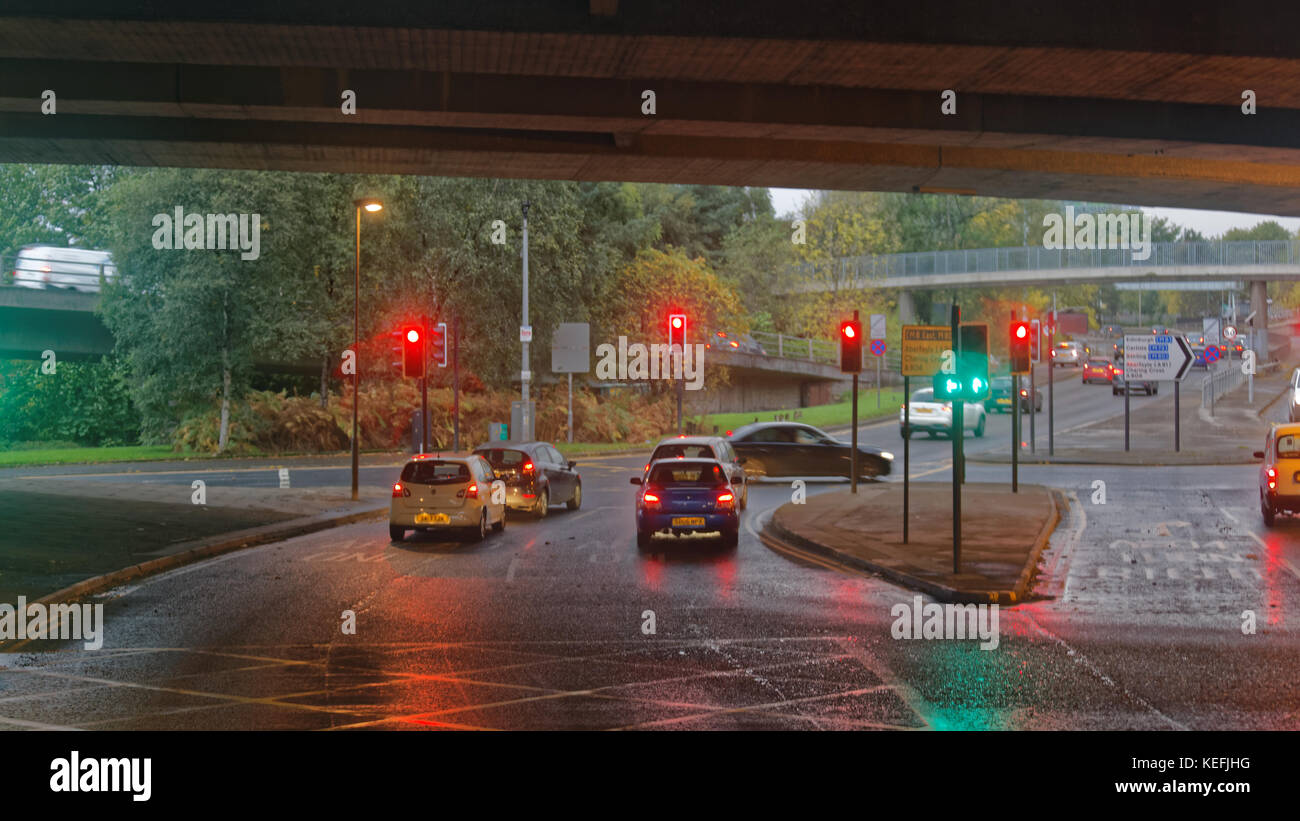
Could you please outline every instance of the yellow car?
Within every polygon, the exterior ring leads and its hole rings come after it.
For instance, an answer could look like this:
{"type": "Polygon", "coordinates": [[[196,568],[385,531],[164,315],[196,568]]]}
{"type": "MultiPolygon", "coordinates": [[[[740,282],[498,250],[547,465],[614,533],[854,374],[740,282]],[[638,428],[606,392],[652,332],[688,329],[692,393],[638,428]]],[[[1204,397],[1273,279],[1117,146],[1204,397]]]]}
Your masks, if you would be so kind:
{"type": "Polygon", "coordinates": [[[1255,457],[1263,460],[1259,475],[1259,490],[1261,514],[1266,525],[1271,526],[1277,514],[1282,512],[1295,513],[1300,512],[1300,424],[1291,423],[1273,426],[1266,437],[1264,450],[1254,452],[1255,457]]]}
{"type": "Polygon", "coordinates": [[[489,528],[499,531],[505,528],[506,500],[504,484],[498,481],[490,464],[480,456],[446,457],[421,454],[408,462],[404,467],[399,480],[393,486],[390,513],[390,538],[394,541],[404,540],[407,530],[467,532],[474,541],[483,541],[489,528]]]}

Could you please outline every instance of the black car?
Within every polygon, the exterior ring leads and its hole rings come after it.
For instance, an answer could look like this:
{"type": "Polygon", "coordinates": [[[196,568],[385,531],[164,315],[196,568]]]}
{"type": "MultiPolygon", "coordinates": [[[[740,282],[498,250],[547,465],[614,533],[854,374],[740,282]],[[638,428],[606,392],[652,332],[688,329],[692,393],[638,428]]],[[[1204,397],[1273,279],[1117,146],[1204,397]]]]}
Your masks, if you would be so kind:
{"type": "Polygon", "coordinates": [[[474,454],[481,456],[492,466],[497,478],[504,482],[506,494],[505,502],[508,508],[529,511],[539,518],[545,517],[551,504],[565,503],[571,511],[580,508],[582,497],[581,478],[575,462],[566,460],[554,447],[545,442],[502,442],[484,444],[474,450],[474,454]]]}
{"type": "MultiPolygon", "coordinates": [[[[784,422],[747,424],[731,433],[730,442],[737,455],[745,459],[744,467],[749,476],[815,476],[850,477],[851,445],[809,425],[784,422]]],[[[859,479],[888,475],[892,469],[893,454],[870,446],[859,445],[859,479]]]]}
{"type": "Polygon", "coordinates": [[[743,457],[738,456],[724,436],[690,436],[680,435],[662,440],[656,447],[645,467],[647,474],[655,461],[666,459],[717,459],[727,471],[729,481],[735,486],[738,499],[738,508],[743,511],[747,505],[747,488],[743,457]]]}

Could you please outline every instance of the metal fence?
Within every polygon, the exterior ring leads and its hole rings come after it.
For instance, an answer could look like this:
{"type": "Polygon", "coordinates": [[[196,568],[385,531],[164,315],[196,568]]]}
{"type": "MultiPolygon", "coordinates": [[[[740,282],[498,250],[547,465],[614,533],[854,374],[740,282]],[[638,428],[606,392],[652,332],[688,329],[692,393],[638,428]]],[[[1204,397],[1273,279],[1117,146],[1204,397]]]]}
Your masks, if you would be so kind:
{"type": "Polygon", "coordinates": [[[105,252],[78,248],[34,248],[0,256],[0,287],[14,287],[34,289],[58,289],[88,292],[99,292],[106,281],[116,276],[116,268],[105,252]],[[94,257],[102,257],[98,262],[94,257]]]}
{"type": "Polygon", "coordinates": [[[1201,405],[1213,414],[1215,401],[1243,384],[1247,377],[1242,371],[1241,362],[1237,360],[1222,360],[1211,367],[1210,371],[1202,380],[1202,390],[1201,405]]]}
{"type": "Polygon", "coordinates": [[[832,283],[841,285],[910,276],[1111,267],[1153,268],[1167,266],[1209,265],[1219,266],[1300,265],[1300,240],[1277,241],[1226,241],[1150,243],[1146,259],[1136,258],[1134,249],[1083,250],[1057,250],[1034,246],[906,253],[837,258],[823,262],[801,264],[793,267],[792,273],[806,280],[803,289],[832,283]]]}

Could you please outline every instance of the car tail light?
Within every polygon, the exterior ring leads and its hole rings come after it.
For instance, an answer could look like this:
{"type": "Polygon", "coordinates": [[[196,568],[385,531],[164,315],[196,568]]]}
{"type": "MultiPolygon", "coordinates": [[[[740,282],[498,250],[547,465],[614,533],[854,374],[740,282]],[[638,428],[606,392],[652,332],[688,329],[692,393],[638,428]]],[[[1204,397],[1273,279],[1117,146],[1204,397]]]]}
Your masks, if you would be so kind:
{"type": "Polygon", "coordinates": [[[535,470],[535,465],[530,461],[524,464],[522,470],[523,474],[532,474],[535,470]]]}
{"type": "Polygon", "coordinates": [[[1270,490],[1276,489],[1276,471],[1272,468],[1268,468],[1266,472],[1268,480],[1267,484],[1270,490]]]}
{"type": "Polygon", "coordinates": [[[943,405],[944,409],[950,411],[952,407],[952,403],[950,402],[944,402],[943,405]]]}
{"type": "Polygon", "coordinates": [[[734,504],[734,494],[729,491],[722,491],[717,498],[717,506],[725,508],[731,508],[734,504]]]}
{"type": "Polygon", "coordinates": [[[404,491],[402,484],[399,482],[393,484],[392,489],[392,496],[395,498],[404,496],[403,489],[404,491]]]}
{"type": "Polygon", "coordinates": [[[1020,396],[1023,397],[1027,397],[1028,393],[1027,389],[1021,389],[1020,392],[1020,396]]]}
{"type": "Polygon", "coordinates": [[[471,483],[468,487],[463,489],[457,493],[457,498],[465,498],[478,499],[478,488],[476,483],[471,483]]]}
{"type": "Polygon", "coordinates": [[[733,432],[734,431],[729,430],[725,432],[727,437],[731,437],[733,432]]]}
{"type": "Polygon", "coordinates": [[[657,506],[660,502],[660,498],[657,494],[650,492],[645,492],[642,498],[644,503],[648,506],[657,506]]]}

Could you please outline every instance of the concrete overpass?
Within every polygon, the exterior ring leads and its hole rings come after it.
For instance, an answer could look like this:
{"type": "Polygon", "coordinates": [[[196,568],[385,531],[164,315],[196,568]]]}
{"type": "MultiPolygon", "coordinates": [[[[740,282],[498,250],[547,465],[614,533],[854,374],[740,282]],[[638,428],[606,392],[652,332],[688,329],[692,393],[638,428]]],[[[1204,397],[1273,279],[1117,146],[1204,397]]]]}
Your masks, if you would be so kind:
{"type": "Polygon", "coordinates": [[[1165,285],[1175,289],[1196,282],[1246,281],[1250,294],[1250,309],[1262,317],[1268,313],[1266,281],[1300,279],[1300,240],[1283,241],[1195,242],[1152,243],[1145,259],[1136,259],[1134,250],[1053,250],[1034,246],[874,255],[834,259],[822,264],[804,263],[786,273],[792,282],[782,293],[805,293],[886,288],[899,290],[899,312],[903,322],[917,321],[911,291],[945,288],[1032,286],[1048,287],[1084,283],[1121,283],[1158,289],[1165,285]]]}
{"type": "Polygon", "coordinates": [[[1042,197],[1300,215],[1300,6],[1189,0],[1176,4],[1097,0],[1085,13],[1032,0],[896,2],[737,0],[631,3],[614,0],[480,0],[474,3],[365,4],[349,0],[160,4],[143,0],[7,0],[0,12],[0,161],[214,167],[588,180],[624,180],[1042,197]],[[56,92],[57,115],[40,113],[44,91],[56,92]],[[356,114],[340,110],[344,90],[356,93],[356,114]],[[945,89],[956,92],[954,113],[940,110],[945,89]],[[1253,92],[1257,113],[1242,113],[1245,90],[1253,92]]]}

